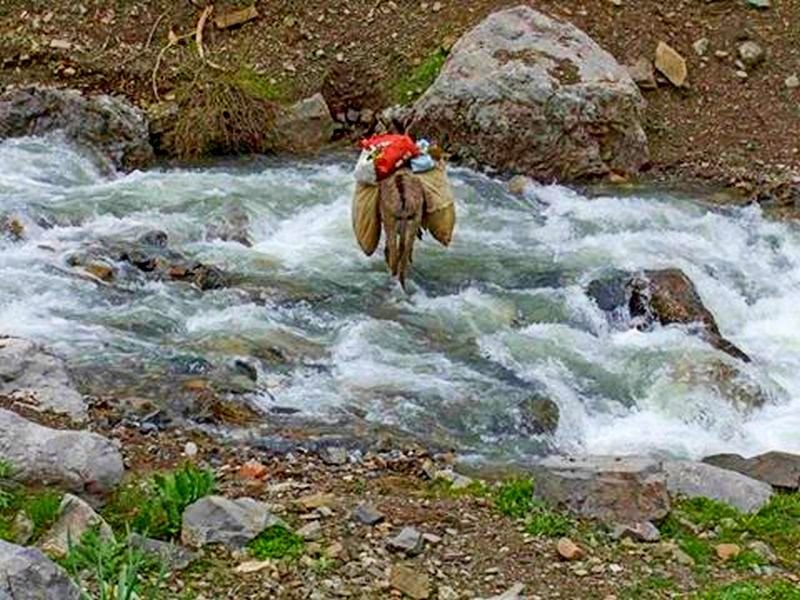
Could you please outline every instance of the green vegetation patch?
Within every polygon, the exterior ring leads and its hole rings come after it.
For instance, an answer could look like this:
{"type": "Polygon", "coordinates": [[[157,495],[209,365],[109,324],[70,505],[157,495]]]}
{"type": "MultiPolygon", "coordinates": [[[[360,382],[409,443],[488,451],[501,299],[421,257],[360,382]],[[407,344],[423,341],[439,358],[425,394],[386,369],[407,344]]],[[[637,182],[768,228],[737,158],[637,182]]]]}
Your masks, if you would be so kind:
{"type": "Polygon", "coordinates": [[[507,516],[513,518],[522,518],[529,514],[534,507],[534,499],[533,495],[534,485],[532,479],[524,478],[514,478],[503,483],[497,490],[495,494],[494,503],[498,511],[507,516]]]}
{"type": "Polygon", "coordinates": [[[303,554],[305,545],[302,538],[285,527],[281,525],[274,525],[267,528],[262,532],[248,544],[248,548],[253,556],[260,560],[271,559],[294,559],[298,558],[303,554]]]}
{"type": "Polygon", "coordinates": [[[454,487],[452,482],[443,478],[436,478],[429,484],[427,492],[430,496],[438,498],[478,497],[486,496],[489,492],[487,487],[483,482],[475,480],[468,485],[463,487],[454,487]]]}
{"type": "Polygon", "coordinates": [[[525,519],[525,531],[531,535],[543,537],[559,537],[569,534],[575,527],[575,523],[571,517],[564,513],[553,509],[540,499],[534,497],[534,481],[529,478],[515,478],[507,481],[500,485],[494,492],[494,504],[497,510],[506,516],[517,519],[525,519]]]}
{"type": "Polygon", "coordinates": [[[424,93],[433,83],[439,74],[448,56],[448,52],[442,48],[438,48],[418,65],[395,81],[392,92],[394,101],[403,104],[412,102],[424,93]]]}
{"type": "Polygon", "coordinates": [[[33,524],[32,541],[38,539],[55,521],[58,515],[62,493],[50,490],[32,490],[24,487],[13,481],[14,469],[12,465],[6,461],[0,461],[0,539],[14,541],[14,531],[13,522],[16,515],[20,513],[24,514],[33,524]]]}
{"type": "Polygon", "coordinates": [[[284,82],[279,82],[248,67],[242,67],[231,76],[230,81],[245,93],[256,99],[273,102],[288,103],[292,98],[292,91],[288,85],[284,82]]]}
{"type": "Polygon", "coordinates": [[[621,597],[626,600],[638,600],[654,598],[661,598],[665,597],[665,593],[676,589],[675,581],[666,577],[653,575],[646,578],[623,591],[621,597]]]}
{"type": "Polygon", "coordinates": [[[765,507],[752,514],[745,514],[724,503],[704,498],[696,498],[678,501],[673,507],[673,511],[661,526],[661,535],[675,540],[681,549],[694,559],[698,565],[706,565],[715,559],[714,546],[721,543],[734,543],[742,547],[742,552],[729,562],[733,567],[748,569],[766,562],[765,558],[746,547],[748,542],[758,539],[768,545],[782,562],[792,566],[800,564],[796,549],[800,544],[800,493],[787,494],[776,494],[765,507]]]}
{"type": "Polygon", "coordinates": [[[744,581],[715,588],[700,593],[695,596],[695,600],[800,600],[800,586],[784,581],[766,583],[750,582],[744,581]]]}

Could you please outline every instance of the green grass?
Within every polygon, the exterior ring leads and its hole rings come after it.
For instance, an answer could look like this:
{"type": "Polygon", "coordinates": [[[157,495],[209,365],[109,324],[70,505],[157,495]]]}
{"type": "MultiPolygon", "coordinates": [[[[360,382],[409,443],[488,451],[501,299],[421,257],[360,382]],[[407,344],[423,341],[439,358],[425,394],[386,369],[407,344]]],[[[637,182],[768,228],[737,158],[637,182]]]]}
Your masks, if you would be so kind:
{"type": "Polygon", "coordinates": [[[393,86],[393,100],[400,104],[406,104],[412,102],[422,95],[427,88],[431,86],[437,77],[447,58],[448,52],[441,47],[431,54],[409,72],[398,79],[393,86]]]}
{"type": "Polygon", "coordinates": [[[640,600],[654,598],[662,598],[669,595],[665,593],[676,589],[676,585],[673,579],[660,576],[650,576],[624,590],[620,596],[625,600],[640,600]]]}
{"type": "Polygon", "coordinates": [[[102,514],[115,531],[121,531],[128,527],[139,533],[160,539],[174,539],[180,532],[183,512],[188,506],[203,497],[212,494],[216,486],[214,472],[187,464],[173,471],[154,475],[148,479],[133,480],[118,488],[104,509],[102,514]]]}
{"type": "Polygon", "coordinates": [[[122,542],[101,538],[97,528],[93,528],[86,532],[78,543],[71,545],[68,555],[60,561],[62,565],[81,589],[81,600],[155,600],[163,597],[162,585],[166,571],[165,565],[154,555],[149,555],[122,542]]]}
{"type": "Polygon", "coordinates": [[[532,535],[540,537],[561,537],[570,533],[574,527],[574,522],[569,516],[563,513],[553,510],[541,502],[537,501],[532,509],[525,526],[525,531],[532,535]]]}
{"type": "Polygon", "coordinates": [[[13,465],[6,460],[0,459],[0,511],[8,509],[13,502],[14,496],[14,492],[16,487],[12,479],[14,472],[13,465]]]}
{"type": "Polygon", "coordinates": [[[241,67],[231,76],[231,82],[244,92],[252,97],[256,99],[273,102],[286,103],[292,100],[292,93],[288,86],[284,83],[279,83],[264,75],[259,74],[252,69],[247,67],[241,67]]]}
{"type": "Polygon", "coordinates": [[[783,581],[768,583],[746,582],[739,582],[711,589],[700,593],[694,596],[694,600],[800,600],[800,586],[783,581]]]}
{"type": "Polygon", "coordinates": [[[534,508],[534,500],[533,495],[534,485],[532,479],[520,478],[514,478],[503,483],[498,489],[495,494],[494,503],[498,511],[507,516],[513,518],[523,518],[534,508]]]}
{"type": "Polygon", "coordinates": [[[14,468],[8,461],[0,460],[0,539],[13,541],[14,533],[13,521],[17,513],[22,512],[30,519],[33,524],[32,540],[36,539],[54,523],[57,517],[62,495],[57,492],[46,490],[33,491],[27,490],[12,480],[14,473],[14,468]]]}
{"type": "Polygon", "coordinates": [[[479,497],[485,496],[489,493],[488,489],[484,483],[476,480],[464,487],[454,488],[452,482],[442,478],[438,478],[431,481],[427,489],[427,495],[438,498],[479,497]]]}
{"type": "Polygon", "coordinates": [[[280,525],[274,525],[267,528],[248,544],[248,548],[254,557],[261,560],[270,559],[294,559],[298,558],[303,554],[305,545],[303,539],[285,527],[280,525]]]}
{"type": "Polygon", "coordinates": [[[46,490],[24,497],[19,501],[19,508],[24,511],[33,524],[34,528],[33,539],[36,539],[50,527],[57,520],[62,497],[61,493],[50,490],[46,490]]]}
{"type": "Polygon", "coordinates": [[[713,547],[720,543],[734,543],[743,548],[742,552],[729,562],[732,567],[751,570],[753,566],[764,564],[764,558],[745,547],[748,541],[759,540],[769,545],[783,563],[796,568],[800,563],[796,550],[800,545],[800,493],[788,494],[776,494],[765,507],[752,514],[744,514],[732,507],[720,502],[703,498],[696,498],[676,502],[670,515],[661,526],[661,533],[665,537],[674,539],[682,550],[688,554],[701,566],[716,560],[713,547]],[[692,523],[699,531],[713,532],[713,538],[700,538],[687,523],[692,523]]]}

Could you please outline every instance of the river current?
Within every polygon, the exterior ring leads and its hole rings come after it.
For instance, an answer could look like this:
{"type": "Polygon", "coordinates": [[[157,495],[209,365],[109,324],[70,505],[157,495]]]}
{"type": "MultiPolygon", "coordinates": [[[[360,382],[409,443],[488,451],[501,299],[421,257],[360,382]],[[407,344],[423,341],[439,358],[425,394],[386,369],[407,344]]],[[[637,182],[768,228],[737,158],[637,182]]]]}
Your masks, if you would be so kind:
{"type": "Polygon", "coordinates": [[[350,414],[471,453],[498,458],[522,458],[553,451],[625,454],[641,452],[696,457],[727,450],[749,455],[772,449],[800,452],[800,232],[796,226],[764,219],[757,207],[714,209],[695,199],[663,193],[588,198],[561,186],[530,186],[523,197],[509,195],[501,181],[467,170],[450,171],[459,207],[454,244],[446,250],[428,238],[418,244],[408,296],[387,276],[380,251],[372,259],[361,255],[350,228],[350,205],[353,185],[347,156],[306,163],[255,159],[192,169],[159,169],[114,176],[101,173],[79,152],[56,138],[11,140],[0,143],[0,213],[17,217],[25,226],[24,241],[0,238],[0,334],[35,338],[61,353],[76,372],[106,373],[109,393],[125,385],[124,370],[135,380],[140,370],[170,375],[167,366],[182,356],[213,367],[241,358],[257,364],[258,381],[248,398],[268,411],[279,407],[322,422],[350,414]],[[586,284],[611,269],[634,270],[677,267],[691,278],[724,335],[754,359],[739,375],[769,398],[765,406],[749,409],[731,401],[716,381],[685,373],[695,364],[732,360],[678,325],[642,332],[613,322],[585,295],[586,284]],[[202,292],[184,282],[124,280],[105,286],[81,276],[67,259],[82,248],[101,240],[133,240],[154,228],[167,233],[170,247],[235,276],[236,285],[202,292]],[[560,418],[554,433],[538,433],[531,425],[531,398],[547,398],[557,405],[560,418]],[[253,245],[215,239],[214,227],[234,213],[253,245]]]}

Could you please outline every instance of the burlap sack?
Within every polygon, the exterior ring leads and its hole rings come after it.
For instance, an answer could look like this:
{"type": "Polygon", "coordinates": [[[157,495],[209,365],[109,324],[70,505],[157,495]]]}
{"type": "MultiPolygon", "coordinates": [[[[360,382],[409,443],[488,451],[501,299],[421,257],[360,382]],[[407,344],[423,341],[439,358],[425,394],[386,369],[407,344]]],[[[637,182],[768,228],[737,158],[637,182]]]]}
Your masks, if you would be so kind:
{"type": "Polygon", "coordinates": [[[367,256],[371,256],[375,251],[379,243],[381,234],[381,221],[379,207],[379,186],[357,183],[354,194],[352,205],[352,224],[354,233],[361,248],[367,256]]]}
{"type": "Polygon", "coordinates": [[[432,234],[434,238],[446,247],[451,243],[456,220],[456,215],[454,197],[450,183],[447,177],[444,161],[440,161],[434,169],[417,175],[424,187],[426,198],[422,226],[432,234]]]}

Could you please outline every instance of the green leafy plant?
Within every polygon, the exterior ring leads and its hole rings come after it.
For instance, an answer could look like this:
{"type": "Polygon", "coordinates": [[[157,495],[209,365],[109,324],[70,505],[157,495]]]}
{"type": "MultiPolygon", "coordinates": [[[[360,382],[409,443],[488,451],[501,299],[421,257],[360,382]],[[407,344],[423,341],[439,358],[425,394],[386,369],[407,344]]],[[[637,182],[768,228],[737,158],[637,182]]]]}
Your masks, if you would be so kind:
{"type": "Polygon", "coordinates": [[[566,535],[573,529],[574,525],[572,520],[568,515],[554,510],[550,508],[541,501],[535,501],[530,513],[525,527],[525,531],[532,535],[543,537],[560,537],[566,535]]]}
{"type": "Polygon", "coordinates": [[[14,493],[16,486],[12,479],[14,473],[14,469],[12,464],[6,460],[0,459],[0,511],[8,509],[12,505],[14,498],[14,493]]]}
{"type": "Polygon", "coordinates": [[[303,554],[305,544],[302,538],[285,527],[281,525],[274,525],[267,528],[262,532],[247,545],[253,556],[261,560],[270,558],[279,559],[288,558],[292,559],[297,558],[303,554]]]}
{"type": "Polygon", "coordinates": [[[37,538],[55,522],[58,516],[62,498],[62,494],[50,490],[46,490],[32,495],[21,497],[18,501],[19,506],[25,513],[34,525],[33,538],[37,538]]]}
{"type": "Polygon", "coordinates": [[[768,583],[760,583],[743,581],[711,589],[700,593],[694,596],[694,600],[800,600],[800,589],[797,585],[784,581],[779,581],[768,583]]]}
{"type": "Polygon", "coordinates": [[[155,501],[162,511],[166,519],[165,529],[167,535],[174,536],[180,531],[183,512],[191,504],[213,492],[216,486],[214,473],[206,469],[201,469],[191,464],[187,464],[177,470],[163,474],[154,474],[153,480],[156,496],[155,501]]]}
{"type": "Polygon", "coordinates": [[[534,499],[533,495],[534,485],[532,479],[522,478],[517,478],[504,482],[496,491],[494,500],[495,506],[502,514],[514,518],[524,518],[534,507],[534,499]]]}
{"type": "Polygon", "coordinates": [[[154,600],[163,597],[160,592],[166,571],[165,566],[153,555],[149,555],[124,543],[102,537],[96,527],[86,532],[79,542],[71,545],[68,555],[61,561],[62,565],[81,588],[82,592],[82,600],[137,600],[145,598],[154,600]],[[154,583],[146,581],[145,576],[158,572],[154,583]]]}

